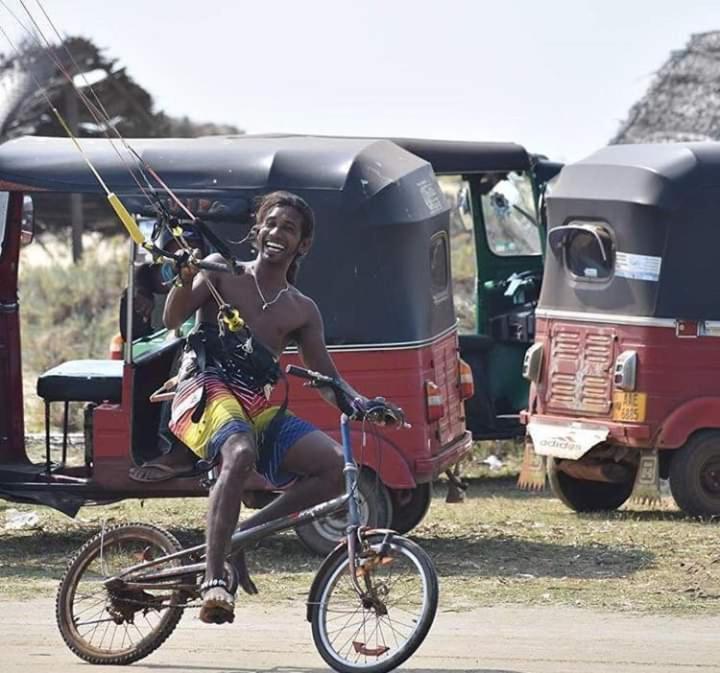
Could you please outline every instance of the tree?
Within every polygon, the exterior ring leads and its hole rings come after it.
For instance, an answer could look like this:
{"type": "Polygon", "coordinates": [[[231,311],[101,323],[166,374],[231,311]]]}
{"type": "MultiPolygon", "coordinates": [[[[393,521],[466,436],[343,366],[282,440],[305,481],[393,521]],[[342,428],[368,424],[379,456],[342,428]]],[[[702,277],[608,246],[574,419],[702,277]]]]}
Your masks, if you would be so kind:
{"type": "MultiPolygon", "coordinates": [[[[66,132],[49,108],[48,97],[66,119],[73,133],[79,137],[104,137],[109,132],[105,116],[123,137],[193,137],[201,135],[238,134],[242,133],[236,126],[207,123],[198,124],[186,117],[174,118],[156,110],[151,94],[138,84],[116,60],[107,58],[92,41],[79,37],[68,37],[62,44],[43,49],[27,39],[19,47],[19,53],[0,57],[0,142],[23,135],[65,136],[66,132]],[[68,75],[93,103],[96,95],[107,114],[98,119],[88,110],[68,79],[68,75]],[[92,91],[85,85],[91,83],[92,91]]],[[[82,254],[81,235],[84,230],[111,228],[120,231],[120,225],[110,212],[104,199],[74,195],[59,202],[57,197],[38,194],[34,196],[38,225],[47,229],[67,229],[67,223],[72,222],[73,259],[77,261],[82,254]]]]}

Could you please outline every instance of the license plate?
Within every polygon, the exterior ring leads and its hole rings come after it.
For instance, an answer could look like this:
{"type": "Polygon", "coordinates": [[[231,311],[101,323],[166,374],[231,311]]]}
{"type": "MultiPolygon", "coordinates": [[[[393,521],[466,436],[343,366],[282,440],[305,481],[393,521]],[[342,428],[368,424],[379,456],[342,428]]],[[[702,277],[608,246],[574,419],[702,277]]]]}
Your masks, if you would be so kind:
{"type": "Polygon", "coordinates": [[[613,394],[613,401],[612,418],[617,421],[632,422],[644,422],[646,415],[646,407],[647,393],[616,391],[613,394]]]}

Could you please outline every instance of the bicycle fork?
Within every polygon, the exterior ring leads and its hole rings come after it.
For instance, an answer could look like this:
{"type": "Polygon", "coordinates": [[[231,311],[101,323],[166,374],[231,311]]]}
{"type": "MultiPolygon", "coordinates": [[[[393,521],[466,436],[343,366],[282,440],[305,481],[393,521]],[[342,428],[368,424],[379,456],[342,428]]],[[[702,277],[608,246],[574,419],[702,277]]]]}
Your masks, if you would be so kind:
{"type": "MultiPolygon", "coordinates": [[[[347,541],[349,571],[354,589],[361,598],[367,597],[369,587],[362,588],[358,579],[357,564],[358,543],[360,539],[359,533],[361,520],[356,494],[356,487],[358,475],[358,469],[352,454],[349,419],[344,412],[341,416],[341,435],[344,460],[344,467],[343,472],[345,480],[346,492],[348,496],[348,524],[345,530],[347,541]]],[[[383,544],[384,548],[389,536],[386,534],[383,544]]]]}

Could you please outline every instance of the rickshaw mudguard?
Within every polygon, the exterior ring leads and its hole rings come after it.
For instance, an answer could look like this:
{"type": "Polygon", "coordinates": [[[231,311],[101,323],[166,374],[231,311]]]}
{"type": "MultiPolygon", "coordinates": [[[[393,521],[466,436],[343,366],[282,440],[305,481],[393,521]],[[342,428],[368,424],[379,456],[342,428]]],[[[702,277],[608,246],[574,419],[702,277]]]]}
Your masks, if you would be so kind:
{"type": "Polygon", "coordinates": [[[653,445],[660,449],[668,448],[673,449],[683,445],[695,431],[702,429],[720,428],[720,397],[701,397],[689,401],[676,408],[662,423],[653,445]]]}
{"type": "Polygon", "coordinates": [[[378,475],[385,486],[396,489],[412,489],[417,485],[411,465],[401,450],[383,434],[367,431],[366,446],[363,446],[362,431],[353,430],[351,433],[354,458],[359,465],[369,467],[378,475]]]}
{"type": "MultiPolygon", "coordinates": [[[[330,566],[340,557],[346,554],[347,539],[344,538],[330,553],[322,562],[314,578],[308,593],[308,597],[306,607],[306,621],[312,622],[312,612],[313,608],[318,602],[321,588],[320,581],[324,574],[326,569],[330,566]]],[[[373,535],[386,535],[397,536],[399,535],[396,531],[389,529],[363,529],[360,534],[364,538],[373,535]]]]}
{"type": "Polygon", "coordinates": [[[54,493],[43,490],[24,490],[21,492],[3,486],[0,490],[0,497],[4,498],[10,501],[25,504],[46,506],[57,510],[69,517],[74,518],[77,514],[80,508],[86,503],[86,499],[80,496],[66,493],[54,493]]]}

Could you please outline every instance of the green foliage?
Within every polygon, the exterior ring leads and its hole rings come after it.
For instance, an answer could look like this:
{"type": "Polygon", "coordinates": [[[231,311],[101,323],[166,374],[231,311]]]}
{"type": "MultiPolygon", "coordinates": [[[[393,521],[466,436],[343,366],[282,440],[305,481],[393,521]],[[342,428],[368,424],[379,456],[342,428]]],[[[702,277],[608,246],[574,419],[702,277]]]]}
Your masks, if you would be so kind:
{"type": "MultiPolygon", "coordinates": [[[[19,285],[23,367],[25,394],[26,430],[37,431],[42,428],[43,410],[42,401],[35,395],[35,383],[38,375],[51,367],[71,359],[107,358],[110,339],[118,332],[118,318],[119,296],[126,283],[127,256],[126,239],[119,237],[87,250],[81,262],[75,265],[70,264],[21,262],[19,285]]],[[[72,429],[78,429],[78,418],[73,418],[72,429]]]]}

